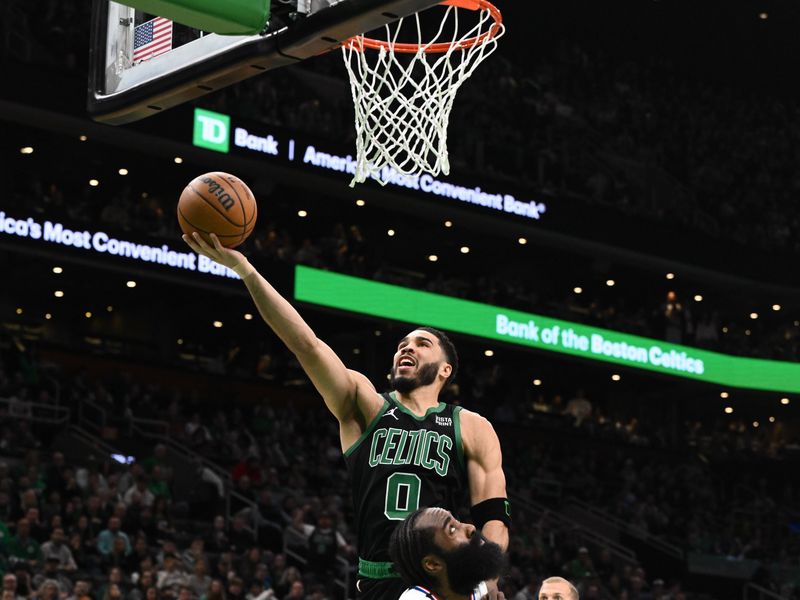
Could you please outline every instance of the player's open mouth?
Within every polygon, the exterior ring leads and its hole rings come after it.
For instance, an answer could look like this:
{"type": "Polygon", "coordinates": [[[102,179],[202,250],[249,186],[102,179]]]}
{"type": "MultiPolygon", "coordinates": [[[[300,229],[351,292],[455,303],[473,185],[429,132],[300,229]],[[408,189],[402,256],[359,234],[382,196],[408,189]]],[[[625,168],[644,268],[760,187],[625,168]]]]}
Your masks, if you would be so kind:
{"type": "Polygon", "coordinates": [[[406,357],[407,358],[403,358],[399,361],[398,366],[400,369],[405,368],[410,368],[416,366],[416,364],[414,360],[406,357]]]}

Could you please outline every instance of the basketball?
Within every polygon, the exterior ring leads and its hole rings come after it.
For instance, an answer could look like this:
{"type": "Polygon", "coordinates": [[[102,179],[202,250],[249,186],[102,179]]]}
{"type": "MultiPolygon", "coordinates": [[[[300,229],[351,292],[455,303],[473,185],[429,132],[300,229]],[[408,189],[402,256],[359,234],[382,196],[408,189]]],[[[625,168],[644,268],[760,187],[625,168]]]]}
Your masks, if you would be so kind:
{"type": "MultiPolygon", "coordinates": [[[[177,209],[178,221],[183,232],[189,236],[196,231],[202,234],[215,233],[223,246],[232,248],[242,244],[254,229],[257,215],[257,207],[255,197],[247,185],[238,178],[230,174],[222,172],[210,172],[197,177],[188,184],[181,194],[177,209]]],[[[210,243],[210,239],[204,235],[205,240],[210,243]]]]}

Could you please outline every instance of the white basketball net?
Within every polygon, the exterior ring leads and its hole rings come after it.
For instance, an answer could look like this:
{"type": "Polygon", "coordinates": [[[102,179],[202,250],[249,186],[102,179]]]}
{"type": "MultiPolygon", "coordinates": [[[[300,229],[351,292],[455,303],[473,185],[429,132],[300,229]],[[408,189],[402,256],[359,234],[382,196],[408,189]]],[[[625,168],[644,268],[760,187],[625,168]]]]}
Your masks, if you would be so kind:
{"type": "Polygon", "coordinates": [[[405,60],[400,62],[401,48],[410,46],[397,41],[404,19],[385,26],[387,44],[376,50],[371,49],[363,36],[354,37],[342,47],[355,107],[357,163],[351,187],[372,177],[383,186],[399,176],[417,177],[425,172],[435,176],[450,171],[447,146],[447,129],[451,110],[458,89],[484,59],[497,48],[497,39],[505,32],[502,24],[491,34],[495,21],[490,9],[468,10],[447,6],[445,15],[433,39],[423,40],[419,14],[414,15],[419,50],[405,55],[405,60]],[[468,29],[463,23],[474,21],[477,15],[479,22],[459,35],[459,28],[468,29]]]}

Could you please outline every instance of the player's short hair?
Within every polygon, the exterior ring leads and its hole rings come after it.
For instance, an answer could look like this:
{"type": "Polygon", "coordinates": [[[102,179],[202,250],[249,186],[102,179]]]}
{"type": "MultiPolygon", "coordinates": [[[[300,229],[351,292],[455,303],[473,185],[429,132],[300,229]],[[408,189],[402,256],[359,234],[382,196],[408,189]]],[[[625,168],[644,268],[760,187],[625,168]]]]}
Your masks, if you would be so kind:
{"type": "Polygon", "coordinates": [[[452,367],[451,375],[449,376],[444,385],[448,385],[454,380],[458,370],[459,362],[458,355],[454,345],[448,336],[443,332],[437,329],[427,326],[416,327],[416,330],[421,330],[432,334],[437,337],[446,357],[447,361],[452,367]]]}
{"type": "Polygon", "coordinates": [[[391,536],[389,546],[389,552],[394,568],[408,585],[419,585],[430,588],[436,587],[436,580],[422,567],[422,561],[425,556],[431,554],[441,554],[434,541],[435,527],[417,528],[416,524],[420,516],[427,509],[421,508],[412,513],[396,527],[391,536]]]}
{"type": "Polygon", "coordinates": [[[542,585],[550,583],[562,583],[567,585],[570,591],[571,600],[579,600],[579,593],[576,587],[569,581],[561,577],[555,576],[546,579],[542,581],[542,585]]]}

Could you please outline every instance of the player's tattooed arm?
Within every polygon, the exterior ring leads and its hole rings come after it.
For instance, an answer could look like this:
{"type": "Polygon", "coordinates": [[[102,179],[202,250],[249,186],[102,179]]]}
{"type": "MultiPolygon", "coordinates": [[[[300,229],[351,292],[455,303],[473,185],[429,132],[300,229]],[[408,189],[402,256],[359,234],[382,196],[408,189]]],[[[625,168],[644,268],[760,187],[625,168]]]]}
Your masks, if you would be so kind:
{"type": "Polygon", "coordinates": [[[213,244],[209,244],[200,236],[196,234],[192,237],[184,235],[183,239],[194,251],[232,269],[242,278],[263,319],[296,357],[329,408],[342,425],[342,444],[357,439],[363,422],[378,412],[382,402],[374,387],[365,376],[347,368],[331,348],[319,338],[291,304],[247,261],[246,257],[237,251],[223,247],[215,235],[211,234],[213,244]]]}
{"type": "MultiPolygon", "coordinates": [[[[461,414],[462,439],[467,466],[471,505],[474,506],[490,498],[506,498],[506,482],[502,464],[502,452],[497,434],[489,421],[476,413],[464,409],[461,414]]],[[[507,550],[509,537],[508,528],[504,522],[497,520],[490,520],[483,525],[481,532],[486,538],[500,545],[503,550],[507,550]]]]}

